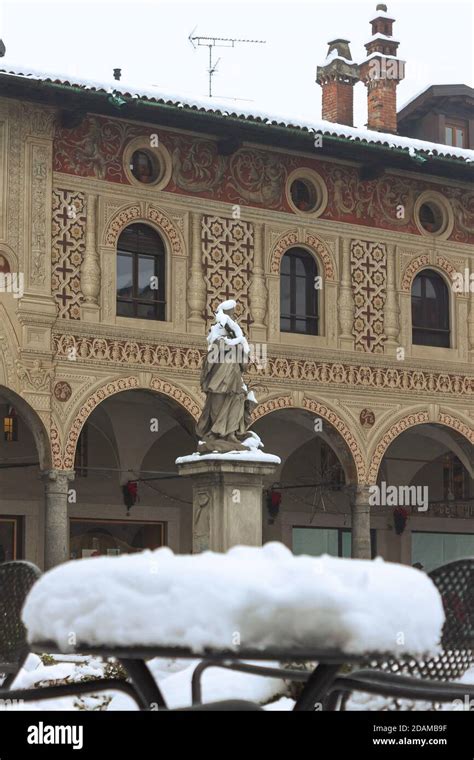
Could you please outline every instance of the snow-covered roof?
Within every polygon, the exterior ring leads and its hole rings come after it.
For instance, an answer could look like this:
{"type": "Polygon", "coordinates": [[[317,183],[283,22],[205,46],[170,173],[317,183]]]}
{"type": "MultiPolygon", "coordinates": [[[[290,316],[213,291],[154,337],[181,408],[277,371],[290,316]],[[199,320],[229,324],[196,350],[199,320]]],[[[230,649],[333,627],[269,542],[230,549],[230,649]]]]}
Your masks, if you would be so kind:
{"type": "MultiPolygon", "coordinates": [[[[226,118],[261,123],[274,126],[344,139],[360,143],[377,145],[406,152],[453,159],[460,159],[467,163],[474,163],[474,150],[469,150],[357,127],[351,127],[323,120],[310,119],[296,114],[271,113],[253,108],[245,108],[229,99],[202,97],[172,92],[154,85],[145,86],[114,80],[90,80],[72,75],[37,71],[28,67],[13,65],[6,67],[4,63],[0,68],[0,77],[10,77],[24,80],[41,82],[68,87],[85,92],[100,93],[136,99],[145,103],[162,104],[226,118]]],[[[366,60],[381,54],[375,53],[366,60]]]]}

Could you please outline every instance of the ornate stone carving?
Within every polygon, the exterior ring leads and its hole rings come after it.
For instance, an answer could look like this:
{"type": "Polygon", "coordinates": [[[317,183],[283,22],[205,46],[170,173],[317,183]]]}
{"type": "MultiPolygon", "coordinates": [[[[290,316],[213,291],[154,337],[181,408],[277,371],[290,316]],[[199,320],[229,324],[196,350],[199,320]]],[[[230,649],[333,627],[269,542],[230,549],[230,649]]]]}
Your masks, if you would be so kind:
{"type": "MultiPolygon", "coordinates": [[[[401,290],[405,292],[410,292],[413,280],[416,274],[422,269],[430,266],[431,262],[429,256],[426,254],[422,254],[409,262],[404,271],[402,277],[401,286],[401,290]]],[[[456,271],[456,267],[443,256],[436,256],[436,266],[444,271],[449,276],[450,280],[456,271]]]]}
{"type": "Polygon", "coordinates": [[[52,464],[54,468],[63,469],[62,452],[61,437],[55,421],[51,417],[50,426],[50,437],[52,460],[52,464]]]}
{"type": "MultiPolygon", "coordinates": [[[[268,356],[265,369],[260,371],[255,365],[249,365],[248,374],[250,378],[281,380],[296,382],[328,383],[382,390],[399,390],[472,396],[474,392],[474,377],[469,375],[409,369],[398,367],[375,366],[289,358],[279,356],[268,356]]],[[[53,349],[57,357],[67,357],[69,349],[74,348],[78,357],[85,360],[112,361],[118,366],[122,364],[133,364],[150,367],[167,367],[172,369],[198,371],[205,352],[195,347],[160,344],[69,335],[54,333],[53,338],[53,349]]]]}
{"type": "Polygon", "coordinates": [[[335,277],[335,267],[332,256],[327,246],[319,239],[315,236],[309,233],[305,233],[303,241],[300,241],[297,230],[286,232],[275,243],[271,252],[270,259],[270,273],[279,275],[281,262],[281,258],[288,249],[301,243],[313,250],[322,262],[324,277],[332,281],[335,277]]]}
{"type": "Polygon", "coordinates": [[[470,295],[469,321],[468,325],[469,347],[471,351],[474,351],[474,290],[470,295]]]}
{"type": "Polygon", "coordinates": [[[17,360],[15,361],[16,371],[21,387],[24,389],[32,388],[36,391],[50,391],[51,381],[54,375],[54,368],[50,367],[44,367],[41,361],[35,359],[30,366],[29,366],[17,360]]]}
{"type": "Polygon", "coordinates": [[[119,236],[123,229],[131,223],[135,221],[149,221],[157,225],[167,238],[173,255],[186,255],[186,252],[182,235],[177,226],[169,217],[156,207],[151,205],[143,207],[139,204],[132,204],[118,211],[112,218],[106,226],[103,237],[105,244],[110,247],[115,247],[119,236]]]}
{"type": "Polygon", "coordinates": [[[46,279],[46,262],[49,262],[49,248],[50,236],[47,226],[49,222],[49,196],[50,190],[48,180],[51,157],[50,150],[45,146],[34,143],[31,147],[32,173],[30,189],[31,195],[31,231],[30,244],[31,248],[30,271],[30,282],[43,287],[46,279]]]}
{"type": "Polygon", "coordinates": [[[54,189],[53,194],[52,240],[52,292],[57,304],[58,314],[62,318],[75,320],[80,319],[80,305],[82,301],[81,282],[81,267],[85,250],[86,232],[85,199],[83,193],[62,189],[54,189]]]}
{"type": "Polygon", "coordinates": [[[386,296],[386,250],[384,245],[365,241],[351,241],[351,257],[352,285],[354,296],[355,310],[353,328],[352,332],[355,339],[355,350],[376,353],[383,353],[386,336],[384,330],[384,308],[386,296]]]}
{"type": "Polygon", "coordinates": [[[285,395],[269,399],[264,402],[260,403],[252,413],[252,418],[254,422],[259,419],[259,418],[276,410],[285,408],[289,408],[293,406],[293,401],[291,395],[285,395]]]}
{"type": "Polygon", "coordinates": [[[123,208],[113,216],[111,220],[108,224],[104,233],[104,240],[105,244],[112,247],[116,246],[117,240],[122,230],[131,223],[137,220],[141,219],[143,213],[140,204],[134,204],[123,208]]]}
{"type": "Polygon", "coordinates": [[[328,246],[312,234],[306,233],[304,239],[305,245],[310,247],[319,256],[323,263],[324,273],[324,277],[329,280],[335,280],[335,266],[332,254],[331,254],[328,246]]]}
{"type": "Polygon", "coordinates": [[[0,348],[1,358],[4,364],[6,375],[5,381],[6,379],[8,381],[8,385],[13,389],[17,387],[17,374],[15,368],[15,363],[10,348],[10,344],[8,338],[4,335],[0,333],[0,348]]]}
{"type": "Polygon", "coordinates": [[[378,472],[383,456],[394,439],[404,431],[416,425],[430,423],[429,411],[420,411],[413,413],[407,414],[392,425],[388,431],[381,437],[376,446],[367,470],[366,482],[370,484],[375,484],[377,479],[378,472]]]}
{"type": "Polygon", "coordinates": [[[212,321],[218,304],[232,297],[237,301],[236,316],[246,333],[252,321],[249,306],[249,283],[253,265],[254,243],[253,225],[248,222],[216,216],[204,215],[202,219],[202,240],[204,277],[207,291],[206,302],[206,319],[212,321]]]}
{"type": "Polygon", "coordinates": [[[92,411],[100,402],[112,395],[121,391],[133,389],[139,386],[138,380],[134,377],[130,376],[111,381],[95,391],[82,406],[69,431],[65,445],[63,463],[63,469],[73,469],[76,446],[80,433],[85,422],[92,411]]]}
{"type": "Polygon", "coordinates": [[[274,244],[270,257],[270,273],[279,275],[280,271],[281,258],[288,249],[298,244],[298,234],[297,229],[283,234],[274,244]]]}
{"type": "Polygon", "coordinates": [[[65,402],[69,400],[72,394],[72,389],[69,383],[65,381],[59,381],[55,383],[54,390],[54,395],[57,400],[61,402],[65,402]]]}
{"type": "Polygon", "coordinates": [[[360,447],[357,441],[344,421],[340,418],[338,414],[327,406],[316,401],[305,397],[303,400],[303,408],[330,422],[333,427],[339,432],[352,454],[357,474],[357,479],[359,483],[364,483],[365,467],[365,460],[360,447]]]}
{"type": "Polygon", "coordinates": [[[365,428],[372,428],[375,423],[375,415],[373,411],[369,409],[365,408],[360,411],[359,419],[361,426],[365,428]]]}
{"type": "MultiPolygon", "coordinates": [[[[420,179],[390,173],[373,180],[361,180],[356,167],[320,161],[316,158],[288,155],[276,151],[242,147],[229,157],[219,155],[216,141],[159,128],[159,140],[172,156],[173,175],[165,191],[222,201],[233,204],[245,204],[292,213],[285,191],[289,175],[295,169],[309,169],[318,173],[327,187],[329,202],[320,218],[421,235],[413,215],[415,200],[425,189],[441,192],[452,206],[456,222],[451,238],[459,242],[474,242],[474,192],[450,185],[444,186],[420,179]],[[403,216],[396,213],[401,205],[404,209],[403,216]]],[[[124,163],[124,152],[132,139],[154,132],[153,127],[146,128],[101,116],[88,116],[78,128],[71,130],[58,127],[54,147],[54,170],[129,185],[124,163]]]]}
{"type": "Polygon", "coordinates": [[[152,389],[168,396],[176,401],[193,416],[196,421],[199,417],[201,412],[201,408],[197,402],[193,398],[180,388],[169,382],[153,376],[150,385],[152,389]]]}
{"type": "Polygon", "coordinates": [[[474,444],[474,427],[470,427],[458,418],[451,415],[443,412],[439,412],[439,422],[457,431],[463,435],[471,444],[474,444]]]}

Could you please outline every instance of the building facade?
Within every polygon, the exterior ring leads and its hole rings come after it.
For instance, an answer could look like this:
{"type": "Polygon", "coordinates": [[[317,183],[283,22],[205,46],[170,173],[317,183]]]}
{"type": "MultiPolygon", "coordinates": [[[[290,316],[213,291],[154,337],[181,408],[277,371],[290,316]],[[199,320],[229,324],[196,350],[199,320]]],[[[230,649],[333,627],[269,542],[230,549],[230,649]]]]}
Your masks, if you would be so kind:
{"type": "Polygon", "coordinates": [[[225,111],[214,102],[173,101],[152,90],[142,92],[20,72],[0,71],[0,275],[0,412],[0,560],[23,556],[46,568],[68,558],[129,551],[166,544],[177,551],[190,551],[192,532],[191,484],[177,476],[175,458],[195,450],[194,426],[203,404],[198,376],[215,305],[230,296],[238,301],[239,319],[253,347],[246,377],[259,402],[253,423],[267,450],[283,460],[264,502],[263,540],[280,540],[298,552],[367,556],[377,553],[390,560],[434,566],[449,558],[474,553],[474,229],[473,150],[398,137],[393,130],[396,78],[373,77],[368,64],[398,61],[391,37],[388,14],[381,9],[365,63],[352,64],[347,41],[335,41],[317,77],[323,92],[323,121],[314,126],[225,111]],[[353,89],[360,81],[368,87],[369,131],[351,128],[353,89]]]}

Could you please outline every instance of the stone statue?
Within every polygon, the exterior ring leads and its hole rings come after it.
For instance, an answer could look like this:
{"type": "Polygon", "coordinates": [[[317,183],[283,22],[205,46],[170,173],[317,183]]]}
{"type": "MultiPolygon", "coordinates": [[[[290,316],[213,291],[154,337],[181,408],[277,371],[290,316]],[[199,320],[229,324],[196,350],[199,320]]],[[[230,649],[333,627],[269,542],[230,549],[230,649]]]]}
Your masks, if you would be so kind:
{"type": "Polygon", "coordinates": [[[196,432],[199,437],[198,452],[203,453],[242,451],[258,448],[261,443],[259,437],[248,431],[251,421],[251,414],[257,403],[253,392],[249,391],[243,380],[244,365],[248,362],[250,350],[247,340],[242,330],[234,318],[235,301],[229,300],[220,304],[217,309],[214,322],[207,337],[208,351],[203,364],[200,381],[202,391],[206,394],[206,402],[200,418],[196,426],[196,432]]]}

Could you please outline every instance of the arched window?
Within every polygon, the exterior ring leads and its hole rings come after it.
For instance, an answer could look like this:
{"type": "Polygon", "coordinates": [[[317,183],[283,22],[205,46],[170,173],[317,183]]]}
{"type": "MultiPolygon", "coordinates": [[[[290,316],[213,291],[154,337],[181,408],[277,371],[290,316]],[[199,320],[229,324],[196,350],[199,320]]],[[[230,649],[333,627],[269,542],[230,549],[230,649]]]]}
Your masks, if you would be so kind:
{"type": "Polygon", "coordinates": [[[412,344],[442,347],[450,347],[449,307],[449,294],[447,286],[443,278],[435,271],[428,269],[423,269],[415,278],[412,285],[411,297],[412,311],[412,344]]]}
{"type": "Polygon", "coordinates": [[[281,264],[280,289],[280,330],[284,332],[317,335],[319,331],[318,324],[318,291],[316,287],[316,279],[318,272],[315,260],[308,252],[300,248],[292,248],[284,254],[281,264]]]}
{"type": "Polygon", "coordinates": [[[122,232],[119,238],[117,248],[117,316],[157,320],[165,320],[165,251],[163,241],[156,231],[144,224],[137,223],[129,226],[122,232]]]}

